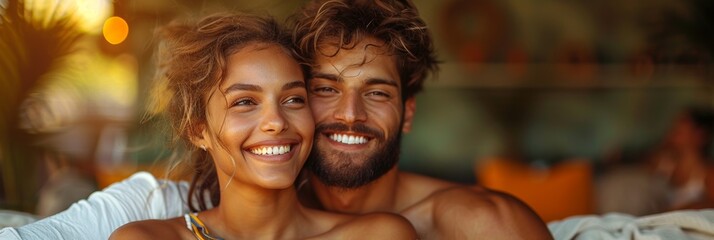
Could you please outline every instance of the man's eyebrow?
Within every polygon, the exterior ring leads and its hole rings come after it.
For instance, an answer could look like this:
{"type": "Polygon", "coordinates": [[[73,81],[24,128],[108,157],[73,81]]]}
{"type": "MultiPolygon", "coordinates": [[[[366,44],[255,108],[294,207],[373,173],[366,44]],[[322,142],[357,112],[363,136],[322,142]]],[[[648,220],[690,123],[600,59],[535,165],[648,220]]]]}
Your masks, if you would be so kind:
{"type": "Polygon", "coordinates": [[[282,90],[287,90],[295,88],[305,88],[306,86],[305,82],[303,81],[295,80],[297,81],[290,82],[283,85],[282,90]]]}
{"type": "Polygon", "coordinates": [[[240,90],[251,91],[261,91],[262,89],[261,87],[257,85],[247,84],[236,83],[231,85],[224,90],[224,94],[227,94],[231,92],[240,90]]]}
{"type": "MultiPolygon", "coordinates": [[[[396,87],[398,88],[399,86],[397,82],[393,80],[389,80],[380,78],[369,78],[364,82],[368,85],[375,85],[384,84],[396,87]]],[[[323,73],[317,72],[313,72],[312,75],[313,78],[320,78],[333,81],[343,81],[342,78],[336,75],[332,74],[323,73]]]]}
{"type": "Polygon", "coordinates": [[[317,72],[312,72],[312,78],[320,78],[333,81],[341,81],[341,78],[338,76],[334,74],[323,73],[317,72]]]}
{"type": "Polygon", "coordinates": [[[390,80],[378,78],[369,78],[371,79],[367,79],[366,84],[369,85],[376,85],[383,84],[393,86],[397,88],[399,88],[399,86],[397,82],[393,80],[390,80]]]}

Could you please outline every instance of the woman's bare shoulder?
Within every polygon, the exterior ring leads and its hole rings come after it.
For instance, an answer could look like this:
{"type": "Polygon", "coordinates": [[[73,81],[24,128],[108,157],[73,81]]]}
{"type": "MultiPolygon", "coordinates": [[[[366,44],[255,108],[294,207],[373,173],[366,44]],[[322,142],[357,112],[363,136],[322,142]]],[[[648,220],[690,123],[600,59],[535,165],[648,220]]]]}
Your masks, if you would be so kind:
{"type": "Polygon", "coordinates": [[[173,218],[175,219],[161,220],[148,220],[132,222],[124,225],[114,231],[111,235],[109,239],[188,239],[192,239],[192,237],[187,229],[183,218],[173,218]]]}

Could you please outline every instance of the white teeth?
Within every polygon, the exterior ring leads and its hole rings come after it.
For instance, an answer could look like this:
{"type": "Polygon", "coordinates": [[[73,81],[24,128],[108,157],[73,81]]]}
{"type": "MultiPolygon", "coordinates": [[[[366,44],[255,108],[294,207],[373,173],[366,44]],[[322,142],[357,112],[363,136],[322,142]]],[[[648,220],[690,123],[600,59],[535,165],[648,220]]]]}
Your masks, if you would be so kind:
{"type": "Polygon", "coordinates": [[[285,145],[281,146],[275,146],[269,147],[271,146],[258,147],[248,150],[254,154],[261,155],[280,155],[288,153],[291,149],[291,145],[285,145]]]}
{"type": "Polygon", "coordinates": [[[367,143],[367,138],[360,136],[341,134],[333,134],[328,137],[334,141],[346,144],[363,144],[367,143]]]}

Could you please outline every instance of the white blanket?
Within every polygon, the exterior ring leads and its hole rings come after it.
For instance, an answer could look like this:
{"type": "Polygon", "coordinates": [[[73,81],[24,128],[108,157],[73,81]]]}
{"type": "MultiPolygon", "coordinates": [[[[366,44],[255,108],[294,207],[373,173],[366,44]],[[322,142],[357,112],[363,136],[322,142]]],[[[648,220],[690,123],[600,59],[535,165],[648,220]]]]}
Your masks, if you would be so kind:
{"type": "Polygon", "coordinates": [[[646,216],[639,217],[623,214],[611,213],[600,216],[596,215],[576,216],[548,223],[548,228],[556,239],[623,239],[648,240],[671,239],[683,240],[692,239],[714,239],[714,210],[698,210],[674,211],[646,216]]]}

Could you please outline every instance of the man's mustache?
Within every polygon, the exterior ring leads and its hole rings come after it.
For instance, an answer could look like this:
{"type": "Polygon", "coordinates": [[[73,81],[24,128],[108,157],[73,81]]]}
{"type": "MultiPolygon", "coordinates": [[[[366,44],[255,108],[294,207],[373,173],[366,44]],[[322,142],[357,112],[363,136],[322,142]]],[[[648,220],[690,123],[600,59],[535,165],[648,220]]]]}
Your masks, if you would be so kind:
{"type": "Polygon", "coordinates": [[[373,138],[384,139],[384,134],[383,132],[365,125],[361,123],[356,123],[350,126],[342,123],[325,123],[321,124],[318,124],[315,129],[315,133],[330,132],[346,132],[350,131],[358,134],[367,136],[373,138]]]}

